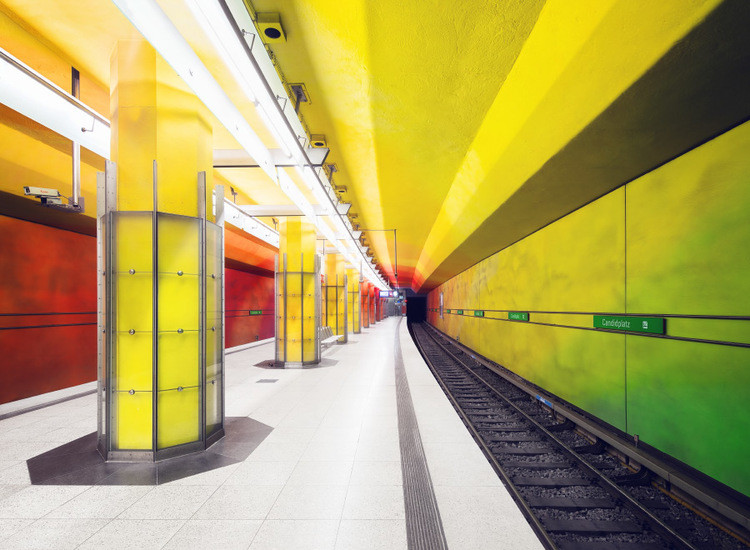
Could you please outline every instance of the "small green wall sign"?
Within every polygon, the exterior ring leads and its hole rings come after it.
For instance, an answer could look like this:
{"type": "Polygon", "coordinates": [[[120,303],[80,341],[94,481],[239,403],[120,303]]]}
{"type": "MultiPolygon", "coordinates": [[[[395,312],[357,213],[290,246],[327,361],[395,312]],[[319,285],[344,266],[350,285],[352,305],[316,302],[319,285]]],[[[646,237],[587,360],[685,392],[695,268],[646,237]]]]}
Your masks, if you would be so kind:
{"type": "Polygon", "coordinates": [[[447,309],[446,311],[449,315],[450,314],[452,310],[451,309],[447,309]]]}
{"type": "Polygon", "coordinates": [[[474,316],[477,317],[484,317],[484,311],[480,310],[474,310],[474,316]]]}
{"type": "Polygon", "coordinates": [[[262,310],[249,310],[249,315],[253,316],[254,315],[262,315],[262,310]]]}
{"type": "Polygon", "coordinates": [[[529,313],[527,312],[509,312],[508,314],[508,318],[509,320],[520,321],[529,321],[529,313]]]}
{"type": "Polygon", "coordinates": [[[456,313],[459,315],[463,315],[463,310],[459,310],[461,309],[457,310],[456,309],[456,313]]]}
{"type": "Polygon", "coordinates": [[[665,334],[665,318],[621,316],[608,316],[594,315],[594,327],[612,330],[661,334],[665,334]]]}

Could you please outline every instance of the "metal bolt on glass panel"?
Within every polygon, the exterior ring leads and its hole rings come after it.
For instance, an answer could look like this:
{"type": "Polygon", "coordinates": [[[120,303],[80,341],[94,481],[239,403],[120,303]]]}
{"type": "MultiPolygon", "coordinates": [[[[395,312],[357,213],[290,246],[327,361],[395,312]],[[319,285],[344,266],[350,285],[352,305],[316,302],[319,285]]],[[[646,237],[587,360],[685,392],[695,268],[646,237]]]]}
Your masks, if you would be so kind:
{"type": "MultiPolygon", "coordinates": [[[[205,171],[197,175],[197,217],[157,210],[157,165],[153,164],[153,209],[149,211],[116,211],[116,164],[107,161],[105,175],[99,177],[98,240],[103,267],[99,306],[100,350],[98,373],[99,400],[98,449],[106,460],[154,461],[204,450],[224,435],[223,231],[221,209],[217,208],[217,224],[207,220],[205,171]]],[[[216,197],[223,197],[223,190],[217,190],[216,197]]]]}

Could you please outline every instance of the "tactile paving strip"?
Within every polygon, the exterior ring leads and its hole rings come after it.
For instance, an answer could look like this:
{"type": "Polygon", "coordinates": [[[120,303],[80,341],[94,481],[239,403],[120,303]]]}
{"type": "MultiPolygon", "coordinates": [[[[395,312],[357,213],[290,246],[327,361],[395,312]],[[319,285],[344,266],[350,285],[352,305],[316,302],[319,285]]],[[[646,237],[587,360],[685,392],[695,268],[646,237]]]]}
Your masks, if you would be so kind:
{"type": "Polygon", "coordinates": [[[394,358],[395,366],[395,378],[397,397],[397,408],[403,482],[408,548],[412,550],[443,550],[448,548],[424,451],[400,348],[399,330],[401,319],[399,319],[396,335],[394,358]]]}

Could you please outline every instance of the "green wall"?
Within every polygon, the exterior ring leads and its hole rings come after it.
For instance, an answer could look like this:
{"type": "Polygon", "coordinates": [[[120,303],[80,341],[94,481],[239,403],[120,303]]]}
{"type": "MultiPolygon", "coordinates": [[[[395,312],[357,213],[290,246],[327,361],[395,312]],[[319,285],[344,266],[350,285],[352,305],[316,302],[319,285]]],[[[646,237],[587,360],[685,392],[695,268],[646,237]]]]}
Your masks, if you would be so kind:
{"type": "Polygon", "coordinates": [[[741,492],[750,496],[750,469],[745,464],[750,452],[750,349],[731,345],[750,342],[750,136],[750,123],[745,123],[576,211],[464,271],[428,294],[428,309],[439,308],[439,293],[444,293],[445,308],[465,310],[465,315],[428,313],[430,323],[521,376],[741,492]],[[667,339],[593,330],[593,313],[638,314],[667,317],[667,339]],[[507,311],[530,311],[529,323],[507,321],[507,311]],[[484,318],[471,317],[474,309],[486,311],[484,318]]]}

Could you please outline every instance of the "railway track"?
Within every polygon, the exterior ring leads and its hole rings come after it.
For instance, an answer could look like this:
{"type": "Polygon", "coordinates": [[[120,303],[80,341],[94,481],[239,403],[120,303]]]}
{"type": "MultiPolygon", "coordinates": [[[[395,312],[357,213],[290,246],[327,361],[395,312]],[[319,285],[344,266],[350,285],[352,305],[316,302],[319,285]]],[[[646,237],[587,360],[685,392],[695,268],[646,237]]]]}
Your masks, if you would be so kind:
{"type": "Polygon", "coordinates": [[[620,550],[691,549],[725,549],[746,548],[741,542],[716,528],[652,487],[649,472],[644,468],[634,472],[606,452],[601,442],[593,443],[578,433],[575,424],[567,420],[561,421],[531,396],[480,363],[428,326],[416,324],[410,326],[413,338],[436,378],[545,546],[565,550],[613,549],[620,550]]]}

